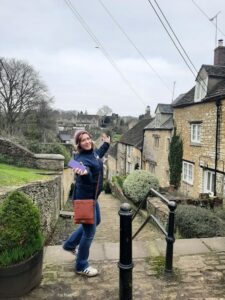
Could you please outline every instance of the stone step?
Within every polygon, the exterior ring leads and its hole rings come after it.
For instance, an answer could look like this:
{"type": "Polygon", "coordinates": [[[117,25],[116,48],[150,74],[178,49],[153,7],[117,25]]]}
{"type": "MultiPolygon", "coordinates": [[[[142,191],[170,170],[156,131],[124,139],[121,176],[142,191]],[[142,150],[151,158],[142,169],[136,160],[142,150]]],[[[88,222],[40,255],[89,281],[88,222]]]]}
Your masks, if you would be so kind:
{"type": "MultiPolygon", "coordinates": [[[[108,242],[102,243],[93,242],[90,252],[90,257],[89,255],[90,260],[94,261],[111,260],[119,260],[119,243],[112,243],[108,242]]],[[[58,264],[71,263],[74,259],[74,255],[71,253],[63,250],[61,244],[56,246],[46,246],[44,254],[44,261],[49,264],[54,263],[58,264]]],[[[133,248],[132,250],[134,259],[143,259],[149,256],[151,252],[155,255],[161,255],[157,249],[150,251],[149,244],[145,242],[139,241],[134,241],[133,244],[133,248]]]]}

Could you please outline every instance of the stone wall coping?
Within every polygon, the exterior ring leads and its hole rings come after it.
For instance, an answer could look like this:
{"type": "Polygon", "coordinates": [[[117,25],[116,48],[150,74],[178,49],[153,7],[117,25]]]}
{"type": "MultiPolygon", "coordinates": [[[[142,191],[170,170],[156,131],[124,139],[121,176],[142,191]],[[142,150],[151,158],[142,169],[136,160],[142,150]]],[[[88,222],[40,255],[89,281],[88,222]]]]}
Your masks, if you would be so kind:
{"type": "Polygon", "coordinates": [[[31,154],[29,155],[33,156],[33,154],[30,150],[23,146],[9,139],[0,137],[0,141],[5,141],[10,144],[12,144],[18,148],[22,150],[28,154],[31,154]]]}
{"type": "Polygon", "coordinates": [[[63,155],[59,154],[46,154],[42,153],[40,154],[34,154],[34,157],[37,159],[41,159],[56,160],[63,160],[65,159],[63,155]]]}

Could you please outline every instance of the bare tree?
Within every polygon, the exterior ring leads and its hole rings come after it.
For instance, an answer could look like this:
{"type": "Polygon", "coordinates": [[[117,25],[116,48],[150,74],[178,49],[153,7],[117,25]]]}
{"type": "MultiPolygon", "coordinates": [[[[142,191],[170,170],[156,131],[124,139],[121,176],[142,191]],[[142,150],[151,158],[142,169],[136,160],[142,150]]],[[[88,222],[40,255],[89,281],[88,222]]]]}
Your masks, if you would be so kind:
{"type": "Polygon", "coordinates": [[[102,106],[99,110],[98,108],[97,115],[102,116],[108,115],[113,113],[111,112],[113,112],[111,108],[106,105],[102,106]]]}
{"type": "Polygon", "coordinates": [[[20,60],[12,59],[0,58],[0,107],[1,119],[4,120],[3,125],[5,130],[12,134],[21,119],[26,117],[30,111],[35,109],[39,105],[40,101],[48,99],[47,92],[47,88],[44,83],[40,79],[39,74],[30,65],[25,62],[20,60]]]}

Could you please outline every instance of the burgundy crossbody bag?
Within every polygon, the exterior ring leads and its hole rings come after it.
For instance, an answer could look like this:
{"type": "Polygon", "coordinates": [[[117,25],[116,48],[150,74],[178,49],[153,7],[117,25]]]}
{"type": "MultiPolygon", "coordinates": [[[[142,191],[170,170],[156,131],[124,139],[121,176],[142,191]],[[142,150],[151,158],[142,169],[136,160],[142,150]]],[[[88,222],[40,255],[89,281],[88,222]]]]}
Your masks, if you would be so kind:
{"type": "Polygon", "coordinates": [[[99,173],[95,194],[95,199],[77,199],[73,201],[74,205],[74,223],[77,224],[94,224],[95,220],[95,206],[97,198],[98,189],[99,183],[99,179],[100,175],[99,173]]]}

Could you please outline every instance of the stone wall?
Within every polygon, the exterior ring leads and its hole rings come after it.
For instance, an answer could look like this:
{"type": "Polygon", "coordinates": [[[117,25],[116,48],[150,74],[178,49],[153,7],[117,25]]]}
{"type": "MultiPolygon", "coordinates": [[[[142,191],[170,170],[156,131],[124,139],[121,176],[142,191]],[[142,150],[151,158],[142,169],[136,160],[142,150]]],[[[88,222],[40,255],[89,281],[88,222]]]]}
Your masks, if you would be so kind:
{"type": "Polygon", "coordinates": [[[143,168],[152,172],[154,176],[158,177],[160,187],[169,187],[169,165],[168,161],[169,149],[169,141],[171,138],[172,130],[145,130],[143,149],[143,168]],[[154,137],[156,134],[159,138],[159,143],[158,147],[155,146],[154,141],[154,137]],[[154,168],[151,168],[150,164],[153,164],[154,168]]]}
{"type": "Polygon", "coordinates": [[[57,171],[62,171],[64,167],[64,156],[63,156],[59,154],[35,154],[31,152],[27,149],[22,146],[15,143],[9,140],[2,138],[0,138],[0,155],[2,155],[9,159],[16,165],[24,166],[25,167],[34,168],[57,171]]]}
{"type": "Polygon", "coordinates": [[[33,199],[34,203],[38,206],[41,216],[41,224],[44,235],[47,241],[49,239],[54,229],[60,213],[68,199],[69,194],[72,182],[74,181],[74,177],[73,172],[69,169],[65,169],[62,174],[55,175],[51,175],[49,179],[44,180],[32,183],[19,187],[15,187],[1,188],[0,193],[0,202],[5,200],[4,199],[11,191],[15,190],[19,190],[23,192],[33,199]]]}
{"type": "Polygon", "coordinates": [[[11,187],[1,188],[0,193],[0,201],[4,201],[4,199],[8,193],[14,190],[19,190],[23,192],[33,199],[34,203],[39,207],[41,215],[41,224],[46,240],[50,238],[59,216],[60,211],[64,206],[68,198],[70,191],[72,182],[74,181],[74,175],[71,169],[64,169],[64,156],[57,154],[34,154],[25,148],[8,140],[0,138],[0,153],[8,158],[14,159],[16,158],[20,166],[30,167],[34,168],[51,170],[50,174],[52,174],[49,179],[39,181],[18,187],[11,187]]]}
{"type": "Polygon", "coordinates": [[[14,190],[18,190],[23,192],[29,196],[39,208],[41,215],[41,224],[46,240],[50,237],[58,219],[60,208],[62,191],[61,188],[61,175],[57,176],[53,176],[48,180],[44,180],[33,183],[28,184],[24,186],[13,188],[11,188],[6,191],[2,191],[0,194],[0,201],[4,201],[4,199],[8,194],[10,192],[14,190]]]}
{"type": "Polygon", "coordinates": [[[67,168],[69,169],[64,169],[62,176],[62,190],[61,205],[61,209],[63,209],[68,199],[70,192],[72,183],[74,183],[74,174],[72,170],[73,169],[67,168]]]}
{"type": "Polygon", "coordinates": [[[165,228],[166,228],[168,220],[169,211],[168,206],[163,203],[158,197],[148,197],[147,200],[146,208],[149,214],[151,214],[157,218],[164,227],[165,228]]]}
{"type": "MultiPolygon", "coordinates": [[[[174,108],[174,119],[178,134],[180,133],[183,141],[183,147],[184,151],[183,155],[183,159],[194,164],[194,180],[193,185],[186,183],[182,180],[180,191],[188,197],[198,198],[199,194],[203,192],[204,180],[204,170],[208,169],[213,170],[215,166],[215,147],[216,125],[216,102],[208,102],[181,108],[174,108]],[[190,139],[191,133],[191,122],[201,122],[201,144],[193,144],[190,139]],[[199,166],[205,166],[205,169],[201,167],[199,166]]],[[[220,130],[219,151],[218,169],[221,173],[221,175],[218,174],[217,182],[218,180],[217,191],[218,195],[223,196],[224,190],[224,174],[225,158],[225,119],[223,118],[225,111],[225,100],[223,100],[221,109],[222,121],[220,130]]]]}
{"type": "MultiPolygon", "coordinates": [[[[162,202],[158,197],[148,197],[146,203],[146,209],[143,209],[143,208],[139,210],[139,215],[145,218],[149,215],[151,214],[155,216],[166,229],[166,225],[167,226],[169,210],[167,206],[164,204],[162,202]]],[[[113,196],[114,196],[118,199],[120,199],[121,203],[130,203],[133,208],[134,213],[137,209],[136,205],[124,195],[122,190],[118,184],[114,182],[110,182],[111,189],[113,196]]],[[[156,224],[155,226],[157,228],[158,228],[156,224]]]]}

